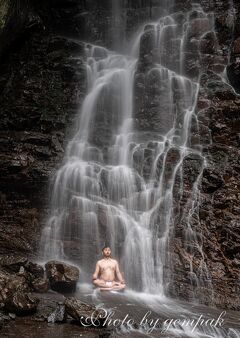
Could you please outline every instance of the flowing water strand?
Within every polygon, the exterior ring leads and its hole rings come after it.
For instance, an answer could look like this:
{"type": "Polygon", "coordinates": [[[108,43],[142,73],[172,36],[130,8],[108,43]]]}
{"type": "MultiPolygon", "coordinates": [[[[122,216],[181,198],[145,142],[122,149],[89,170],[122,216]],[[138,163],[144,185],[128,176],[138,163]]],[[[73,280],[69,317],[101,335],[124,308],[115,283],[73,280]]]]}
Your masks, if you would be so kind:
{"type": "Polygon", "coordinates": [[[184,207],[184,244],[191,257],[189,271],[192,277],[192,283],[202,286],[209,277],[200,237],[194,224],[199,204],[199,192],[198,188],[205,163],[200,144],[191,142],[192,119],[197,120],[196,107],[199,88],[200,60],[199,42],[205,33],[213,30],[212,16],[204,13],[199,5],[194,5],[191,13],[173,13],[160,18],[155,22],[151,22],[140,29],[129,49],[129,55],[120,55],[102,47],[86,44],[88,92],[78,115],[75,136],[68,143],[63,163],[55,177],[51,201],[51,213],[42,234],[42,249],[45,259],[53,258],[72,260],[82,268],[87,274],[81,278],[88,282],[102,246],[107,243],[111,246],[113,255],[119,258],[129,288],[143,292],[164,295],[171,277],[171,260],[170,245],[176,224],[183,220],[177,218],[175,211],[180,201],[184,199],[184,166],[189,157],[197,158],[199,162],[199,169],[184,207]],[[145,56],[142,50],[147,40],[152,61],[145,66],[144,81],[145,90],[157,91],[155,104],[159,130],[148,131],[137,127],[134,103],[136,74],[145,56]],[[194,255],[198,255],[199,259],[198,271],[194,271],[193,266],[194,255]],[[187,66],[192,62],[197,65],[191,75],[187,66]]]}

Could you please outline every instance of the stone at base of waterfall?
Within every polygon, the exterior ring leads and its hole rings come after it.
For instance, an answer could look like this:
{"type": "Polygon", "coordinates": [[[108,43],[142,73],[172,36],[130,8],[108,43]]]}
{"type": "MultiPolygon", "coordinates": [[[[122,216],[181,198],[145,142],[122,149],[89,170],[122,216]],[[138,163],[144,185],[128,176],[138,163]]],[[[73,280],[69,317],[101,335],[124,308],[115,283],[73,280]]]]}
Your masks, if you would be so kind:
{"type": "Polygon", "coordinates": [[[64,303],[58,303],[57,307],[47,318],[48,323],[63,322],[65,322],[67,318],[67,315],[64,303]]]}
{"type": "Polygon", "coordinates": [[[44,270],[42,266],[36,263],[30,262],[27,258],[20,255],[10,254],[6,255],[1,255],[0,258],[0,266],[7,271],[13,273],[11,272],[17,273],[22,270],[30,274],[32,279],[37,278],[42,278],[44,275],[44,270]]]}
{"type": "Polygon", "coordinates": [[[42,293],[46,293],[49,289],[50,288],[49,281],[47,279],[43,278],[38,278],[34,280],[33,281],[31,284],[32,288],[33,286],[34,291],[42,293]]]}
{"type": "Polygon", "coordinates": [[[31,294],[20,292],[22,291],[16,291],[16,292],[10,295],[5,301],[4,310],[7,311],[15,313],[19,315],[23,315],[33,313],[36,311],[39,300],[38,298],[31,295],[31,294]]]}
{"type": "Polygon", "coordinates": [[[27,258],[19,255],[15,255],[11,254],[13,255],[1,255],[0,258],[0,266],[7,270],[11,272],[15,272],[16,273],[20,270],[21,266],[25,266],[27,264],[28,260],[27,258]]]}
{"type": "Polygon", "coordinates": [[[29,292],[31,289],[28,283],[28,274],[24,273],[22,274],[10,273],[7,271],[2,269],[0,272],[0,308],[5,312],[9,312],[14,313],[19,315],[23,315],[33,313],[36,311],[39,300],[37,297],[32,296],[29,292]]]}
{"type": "Polygon", "coordinates": [[[58,261],[50,261],[45,264],[45,265],[47,276],[49,280],[50,285],[51,289],[58,292],[69,293],[74,292],[76,289],[76,285],[78,281],[79,277],[79,270],[77,267],[58,261]]]}
{"type": "Polygon", "coordinates": [[[30,261],[28,261],[24,267],[27,272],[31,274],[34,278],[43,278],[44,276],[44,268],[40,265],[36,263],[34,263],[30,261]]]}
{"type": "Polygon", "coordinates": [[[91,326],[92,323],[96,321],[99,327],[103,326],[103,323],[107,315],[106,311],[102,309],[98,309],[93,305],[87,304],[73,297],[70,297],[65,299],[65,308],[68,315],[69,315],[73,318],[81,324],[79,325],[87,326],[91,326]]]}
{"type": "Polygon", "coordinates": [[[0,308],[4,308],[7,301],[18,291],[24,293],[29,291],[29,286],[25,277],[20,275],[15,274],[11,274],[8,272],[4,270],[0,270],[0,308]]]}

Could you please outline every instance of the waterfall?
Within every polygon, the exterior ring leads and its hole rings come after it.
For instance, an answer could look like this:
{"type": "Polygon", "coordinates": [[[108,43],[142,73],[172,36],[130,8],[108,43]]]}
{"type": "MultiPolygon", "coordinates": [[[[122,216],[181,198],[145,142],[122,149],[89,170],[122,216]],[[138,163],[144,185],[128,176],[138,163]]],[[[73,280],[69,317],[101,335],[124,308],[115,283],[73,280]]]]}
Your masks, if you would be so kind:
{"type": "MultiPolygon", "coordinates": [[[[51,199],[51,214],[42,232],[41,251],[45,259],[63,259],[74,261],[86,273],[82,275],[83,281],[89,281],[96,261],[103,245],[107,244],[111,246],[113,255],[119,259],[129,288],[159,295],[164,294],[171,278],[171,242],[177,223],[184,222],[184,246],[190,257],[198,256],[198,272],[194,271],[191,258],[189,265],[192,282],[202,285],[209,276],[202,249],[200,234],[196,232],[198,219],[196,219],[199,200],[198,188],[202,172],[206,162],[199,139],[196,109],[199,87],[199,75],[204,65],[200,51],[200,41],[208,31],[214,34],[213,15],[204,13],[199,5],[195,4],[190,12],[178,12],[161,17],[156,21],[145,24],[128,49],[128,55],[123,55],[100,46],[86,44],[85,49],[87,58],[86,67],[88,86],[88,92],[79,111],[76,134],[68,143],[63,162],[55,176],[51,199]],[[154,102],[149,98],[148,107],[154,106],[154,114],[157,124],[153,131],[141,124],[141,116],[136,116],[134,101],[136,81],[136,75],[141,67],[145,69],[144,78],[144,90],[150,92],[154,95],[154,102]],[[193,177],[189,177],[189,191],[186,199],[184,191],[186,162],[190,160],[197,161],[197,174],[193,177]],[[192,137],[193,121],[197,137],[192,137]],[[180,203],[185,206],[180,213],[180,203]],[[193,64],[190,72],[188,68],[193,64]],[[147,53],[144,49],[147,44],[147,53]]],[[[115,7],[117,14],[119,19],[119,8],[115,7]]]]}

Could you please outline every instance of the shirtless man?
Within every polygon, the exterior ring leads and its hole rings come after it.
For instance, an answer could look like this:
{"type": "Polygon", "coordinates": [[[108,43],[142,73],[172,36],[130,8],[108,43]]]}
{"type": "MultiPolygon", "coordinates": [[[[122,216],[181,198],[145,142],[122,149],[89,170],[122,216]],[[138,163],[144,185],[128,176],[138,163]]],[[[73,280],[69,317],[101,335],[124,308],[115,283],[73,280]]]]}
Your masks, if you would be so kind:
{"type": "Polygon", "coordinates": [[[95,271],[93,275],[93,284],[98,287],[99,287],[101,291],[109,291],[113,290],[116,291],[123,290],[126,286],[126,285],[121,273],[120,274],[119,266],[117,261],[111,258],[111,251],[110,247],[107,246],[102,249],[103,259],[99,260],[96,264],[96,268],[95,271]],[[115,274],[118,280],[119,281],[116,281],[115,276],[115,274]]]}

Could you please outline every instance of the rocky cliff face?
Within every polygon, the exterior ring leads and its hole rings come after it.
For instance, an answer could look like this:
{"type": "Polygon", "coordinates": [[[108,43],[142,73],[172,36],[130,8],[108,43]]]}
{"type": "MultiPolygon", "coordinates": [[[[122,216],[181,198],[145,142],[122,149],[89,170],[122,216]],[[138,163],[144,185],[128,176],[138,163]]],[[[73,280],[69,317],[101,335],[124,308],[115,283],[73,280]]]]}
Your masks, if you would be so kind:
{"type": "MultiPolygon", "coordinates": [[[[123,9],[121,15],[113,15],[112,1],[44,1],[39,4],[27,1],[13,1],[0,37],[2,66],[0,73],[0,104],[1,114],[0,131],[1,163],[0,198],[1,203],[0,244],[1,253],[16,252],[35,255],[37,248],[41,227],[48,212],[48,190],[54,173],[61,162],[67,140],[74,124],[74,118],[86,90],[86,80],[84,64],[84,42],[90,42],[108,47],[114,46],[114,41],[122,41],[129,38],[136,28],[150,18],[158,17],[162,10],[157,1],[122,1],[123,9]]],[[[209,33],[201,46],[203,71],[201,77],[197,109],[199,129],[194,129],[193,123],[192,138],[199,137],[207,160],[200,185],[199,208],[196,212],[197,221],[195,225],[202,243],[209,274],[206,284],[199,286],[194,284],[189,266],[193,264],[193,271],[197,270],[199,265],[198,257],[189,252],[184,245],[184,220],[180,221],[176,226],[171,246],[173,254],[172,265],[172,280],[167,291],[173,296],[190,299],[194,299],[194,292],[203,302],[208,303],[212,295],[207,291],[212,288],[216,291],[212,300],[218,306],[240,309],[235,297],[239,290],[240,271],[239,186],[240,165],[239,154],[239,108],[240,100],[237,94],[240,89],[239,79],[240,23],[239,5],[236,0],[232,8],[227,2],[219,0],[209,2],[201,0],[201,4],[206,12],[214,12],[215,27],[219,50],[215,50],[214,37],[209,33]],[[219,74],[228,62],[226,72],[233,89],[223,81],[219,74]]],[[[145,105],[144,95],[150,96],[152,102],[158,94],[151,89],[143,91],[142,83],[151,55],[148,49],[147,40],[141,45],[142,60],[139,64],[135,82],[136,107],[135,114],[140,129],[150,130],[160,127],[161,123],[155,120],[154,109],[145,105]]],[[[183,211],[191,184],[191,177],[198,175],[200,165],[198,159],[189,157],[184,166],[184,194],[182,198],[179,213],[183,211]]],[[[188,10],[191,1],[175,1],[170,11],[188,10]]],[[[197,73],[196,64],[187,63],[186,74],[194,78],[197,73]]]]}
{"type": "MultiPolygon", "coordinates": [[[[240,265],[239,246],[240,223],[239,202],[239,177],[240,169],[239,146],[240,116],[239,111],[239,97],[236,93],[238,89],[238,70],[239,64],[237,47],[239,34],[239,5],[236,1],[231,8],[228,3],[221,1],[215,1],[210,7],[209,2],[202,1],[202,5],[208,10],[215,11],[215,27],[222,57],[227,57],[228,63],[226,69],[230,83],[233,88],[225,84],[220,76],[216,75],[216,68],[207,67],[206,71],[201,75],[200,90],[198,101],[198,117],[200,125],[200,134],[203,151],[206,155],[207,165],[203,173],[201,184],[201,191],[199,215],[201,232],[204,236],[203,241],[203,250],[206,255],[206,262],[209,268],[211,283],[214,290],[213,303],[219,305],[239,309],[240,305],[235,296],[239,291],[239,269],[240,265]]],[[[206,289],[202,294],[209,295],[206,289]]]]}
{"type": "Polygon", "coordinates": [[[49,9],[48,15],[45,14],[46,7],[35,8],[28,2],[20,2],[19,7],[12,7],[1,35],[1,54],[2,64],[0,77],[1,97],[1,120],[0,124],[1,150],[1,182],[0,186],[1,206],[1,229],[0,242],[1,252],[16,251],[27,253],[35,252],[40,232],[42,217],[47,212],[49,179],[59,163],[63,155],[67,129],[71,124],[85,90],[85,73],[83,51],[83,44],[57,35],[58,31],[54,26],[55,22],[51,10],[57,15],[53,8],[49,9]],[[53,19],[53,25],[49,24],[53,19]]]}
{"type": "MultiPolygon", "coordinates": [[[[197,78],[200,70],[200,87],[196,112],[198,120],[198,126],[192,120],[192,146],[200,140],[206,160],[206,164],[199,186],[198,202],[192,210],[188,203],[192,188],[192,184],[201,170],[201,159],[193,155],[184,159],[183,174],[183,194],[175,212],[176,218],[170,251],[173,252],[171,263],[166,269],[171,271],[168,287],[169,293],[177,297],[192,299],[196,298],[206,303],[211,302],[216,305],[239,309],[240,305],[235,296],[239,289],[239,206],[239,130],[239,98],[237,94],[238,90],[238,72],[239,62],[238,58],[239,16],[239,5],[235,4],[234,8],[228,3],[221,1],[201,1],[202,8],[208,13],[214,12],[215,28],[214,34],[208,31],[208,22],[203,20],[199,28],[192,12],[192,17],[190,37],[188,42],[190,58],[186,55],[185,66],[185,74],[192,79],[197,78]],[[208,32],[201,39],[200,46],[200,62],[192,62],[196,48],[192,40],[197,41],[200,30],[208,32]],[[186,217],[191,212],[191,223],[197,239],[191,238],[192,244],[196,239],[195,248],[190,245],[187,237],[188,229],[186,217]],[[201,264],[201,254],[197,247],[198,243],[202,243],[202,249],[204,253],[206,268],[201,264]],[[226,71],[233,88],[225,83],[222,74],[227,64],[226,71]],[[196,280],[196,276],[205,280],[203,284],[196,280]]],[[[156,74],[149,77],[149,71],[154,65],[154,51],[150,49],[152,36],[151,27],[144,35],[140,46],[140,60],[136,74],[135,89],[135,112],[137,128],[154,132],[166,128],[159,114],[159,98],[164,88],[160,88],[156,74]]],[[[177,152],[170,155],[169,169],[177,158],[177,152]]],[[[175,185],[176,195],[180,188],[178,178],[175,185]]],[[[162,106],[163,113],[167,110],[167,106],[162,106]]],[[[177,20],[181,21],[181,12],[177,20]]]]}

